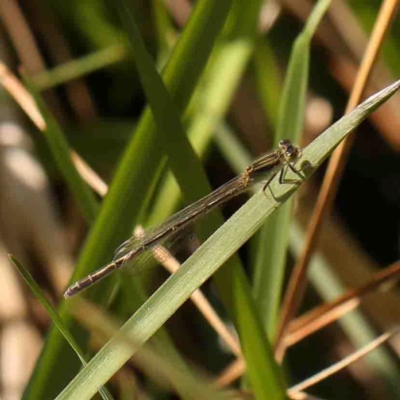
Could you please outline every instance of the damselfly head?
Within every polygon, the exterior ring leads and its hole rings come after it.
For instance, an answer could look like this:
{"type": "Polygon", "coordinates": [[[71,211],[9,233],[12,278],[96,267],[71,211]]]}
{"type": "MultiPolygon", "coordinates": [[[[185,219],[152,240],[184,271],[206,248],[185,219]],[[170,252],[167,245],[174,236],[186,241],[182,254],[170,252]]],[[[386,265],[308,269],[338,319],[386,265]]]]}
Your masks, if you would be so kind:
{"type": "Polygon", "coordinates": [[[288,162],[292,162],[300,158],[302,153],[300,148],[294,145],[288,139],[284,139],[279,142],[279,147],[284,157],[288,162]]]}

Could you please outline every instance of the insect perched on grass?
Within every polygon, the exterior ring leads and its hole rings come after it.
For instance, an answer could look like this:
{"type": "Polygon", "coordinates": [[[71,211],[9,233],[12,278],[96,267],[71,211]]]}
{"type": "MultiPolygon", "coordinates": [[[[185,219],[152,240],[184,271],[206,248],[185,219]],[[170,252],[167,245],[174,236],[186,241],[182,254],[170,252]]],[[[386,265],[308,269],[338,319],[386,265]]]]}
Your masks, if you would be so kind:
{"type": "Polygon", "coordinates": [[[191,224],[201,216],[220,206],[232,198],[247,190],[254,184],[263,181],[266,173],[270,173],[264,184],[263,191],[267,188],[274,177],[280,172],[279,182],[284,184],[284,177],[288,167],[297,174],[299,173],[293,164],[301,157],[301,149],[295,146],[288,140],[280,140],[279,149],[262,156],[247,167],[244,172],[221,186],[211,193],[185,208],[172,216],[160,226],[147,231],[140,238],[132,237],[117,248],[113,261],[93,273],[71,285],[65,292],[64,297],[69,298],[89,287],[145,252],[164,241],[169,239],[191,224]]]}

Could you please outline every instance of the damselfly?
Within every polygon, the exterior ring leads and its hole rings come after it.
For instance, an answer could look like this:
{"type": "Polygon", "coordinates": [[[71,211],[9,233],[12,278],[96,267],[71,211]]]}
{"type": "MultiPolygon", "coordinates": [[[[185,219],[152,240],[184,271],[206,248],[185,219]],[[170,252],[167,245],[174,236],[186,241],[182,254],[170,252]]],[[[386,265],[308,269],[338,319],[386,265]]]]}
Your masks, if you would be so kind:
{"type": "Polygon", "coordinates": [[[248,166],[244,172],[221,186],[214,191],[175,214],[160,226],[155,229],[151,229],[139,238],[133,236],[117,248],[113,261],[100,269],[73,284],[66,290],[64,297],[69,298],[84,290],[123,266],[141,254],[173,236],[190,225],[199,217],[222,205],[230,199],[247,190],[255,183],[264,181],[266,172],[270,174],[264,183],[263,192],[275,176],[280,172],[279,182],[284,184],[284,177],[288,167],[297,174],[299,173],[293,164],[301,157],[301,149],[291,144],[290,140],[280,140],[279,149],[263,156],[248,166]]]}

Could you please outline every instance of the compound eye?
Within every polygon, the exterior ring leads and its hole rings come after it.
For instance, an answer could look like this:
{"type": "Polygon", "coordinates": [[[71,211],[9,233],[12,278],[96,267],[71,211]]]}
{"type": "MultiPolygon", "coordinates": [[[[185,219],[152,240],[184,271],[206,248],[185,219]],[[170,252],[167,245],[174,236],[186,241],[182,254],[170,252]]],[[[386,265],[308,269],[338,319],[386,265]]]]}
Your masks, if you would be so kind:
{"type": "Polygon", "coordinates": [[[289,145],[290,143],[291,142],[287,139],[282,139],[281,141],[280,139],[279,146],[283,147],[289,145]]]}

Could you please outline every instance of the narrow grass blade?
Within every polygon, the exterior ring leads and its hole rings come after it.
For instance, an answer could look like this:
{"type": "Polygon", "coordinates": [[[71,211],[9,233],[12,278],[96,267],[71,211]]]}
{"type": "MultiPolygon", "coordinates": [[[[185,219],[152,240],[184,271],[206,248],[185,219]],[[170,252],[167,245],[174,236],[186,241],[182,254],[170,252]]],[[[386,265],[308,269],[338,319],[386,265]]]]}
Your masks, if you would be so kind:
{"type": "Polygon", "coordinates": [[[149,54],[146,49],[129,6],[127,5],[125,0],[118,0],[118,8],[119,14],[127,32],[131,45],[132,54],[135,60],[140,79],[141,79],[146,96],[156,122],[156,133],[162,144],[168,156],[168,164],[171,168],[188,202],[193,202],[200,198],[205,194],[212,191],[201,164],[198,159],[185,133],[181,120],[180,111],[174,102],[172,97],[166,88],[149,54]]]}
{"type": "Polygon", "coordinates": [[[40,91],[52,88],[59,85],[67,83],[72,80],[80,78],[88,74],[121,61],[126,55],[126,49],[120,45],[115,45],[99,51],[61,65],[50,70],[40,72],[31,78],[32,84],[40,91]]]}
{"type": "Polygon", "coordinates": [[[65,136],[57,122],[48,109],[37,90],[28,82],[28,87],[37,104],[41,114],[45,120],[46,126],[44,134],[55,161],[66,182],[71,190],[85,218],[89,224],[95,221],[99,207],[98,203],[92,190],[81,177],[75,167],[71,159],[71,154],[69,146],[65,136]]]}
{"type": "MultiPolygon", "coordinates": [[[[285,269],[292,204],[290,200],[274,214],[259,234],[259,249],[254,270],[254,289],[256,300],[261,310],[265,328],[270,338],[273,338],[276,327],[281,298],[284,273],[285,269]]],[[[317,26],[330,4],[330,0],[320,0],[314,8],[302,33],[296,40],[291,55],[283,92],[278,121],[277,133],[275,139],[275,146],[281,139],[288,138],[294,143],[299,143],[300,132],[302,132],[305,109],[305,100],[308,83],[310,48],[310,43],[317,26]]]]}
{"type": "Polygon", "coordinates": [[[279,73],[278,61],[270,44],[266,38],[260,38],[257,43],[257,47],[254,53],[254,61],[256,82],[260,100],[269,124],[273,130],[276,130],[278,123],[279,106],[280,102],[283,80],[279,73]]]}
{"type": "MultiPolygon", "coordinates": [[[[87,365],[83,351],[82,351],[72,335],[67,328],[59,315],[52,305],[48,300],[27,269],[13,256],[9,254],[9,258],[11,262],[18,271],[29,287],[32,291],[35,296],[39,301],[48,313],[51,319],[65,339],[78,356],[83,366],[87,365]]],[[[99,389],[101,395],[103,399],[112,399],[111,394],[103,387],[99,389]]]]}

